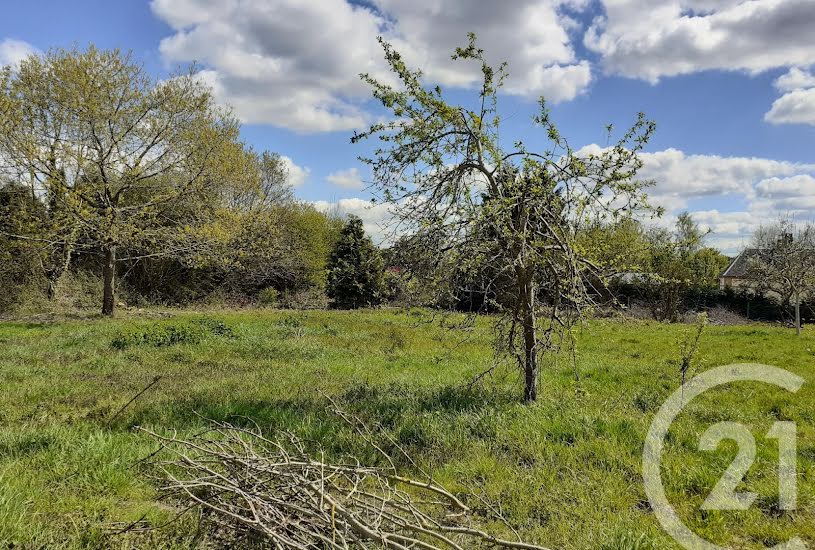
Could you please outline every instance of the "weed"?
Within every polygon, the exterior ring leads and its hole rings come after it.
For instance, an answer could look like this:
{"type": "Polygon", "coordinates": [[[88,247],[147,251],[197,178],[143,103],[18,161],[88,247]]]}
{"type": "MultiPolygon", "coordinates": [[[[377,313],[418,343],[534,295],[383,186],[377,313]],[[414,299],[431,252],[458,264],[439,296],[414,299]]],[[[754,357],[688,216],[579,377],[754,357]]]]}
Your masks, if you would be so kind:
{"type": "Polygon", "coordinates": [[[708,318],[707,313],[701,313],[697,315],[693,330],[685,339],[681,347],[679,366],[680,368],[681,385],[684,386],[687,375],[693,364],[700,345],[701,338],[708,323],[708,318]]]}
{"type": "MultiPolygon", "coordinates": [[[[0,323],[0,421],[0,548],[190,548],[215,542],[196,538],[197,520],[190,514],[163,530],[148,529],[168,522],[177,511],[158,503],[155,488],[139,462],[158,448],[130,428],[137,425],[177,432],[183,438],[199,432],[206,424],[201,417],[258,425],[272,434],[293,433],[336,458],[351,454],[374,464],[377,457],[366,455],[358,434],[327,411],[325,393],[373,427],[390,453],[394,443],[407,447],[418,465],[403,460],[397,465],[409,475],[422,468],[444,485],[495,503],[524,539],[552,548],[630,550],[673,548],[649,507],[640,479],[643,442],[655,411],[675,386],[678,366],[677,343],[686,339],[688,326],[633,321],[591,320],[581,333],[576,356],[584,392],[575,393],[570,356],[562,356],[542,370],[539,402],[524,407],[516,377],[496,377],[469,388],[470,381],[493,362],[490,319],[483,317],[451,352],[449,331],[417,320],[425,311],[290,312],[260,309],[238,312],[221,311],[208,317],[183,311],[159,321],[108,319],[54,323],[0,323]],[[139,520],[139,530],[111,538],[111,525],[123,527],[139,520]],[[159,375],[162,381],[124,407],[159,375]]],[[[815,540],[814,512],[802,500],[815,489],[815,423],[811,421],[815,397],[812,326],[801,339],[783,328],[766,325],[744,327],[707,326],[691,370],[698,368],[698,357],[715,366],[733,363],[736,356],[749,356],[803,376],[808,382],[794,395],[763,385],[745,383],[701,394],[669,430],[663,457],[663,479],[667,496],[689,528],[723,547],[764,547],[763,541],[815,540]],[[732,445],[712,454],[698,451],[699,436],[714,422],[737,419],[759,436],[777,419],[796,419],[799,431],[799,510],[793,514],[777,513],[777,443],[757,437],[757,463],[740,490],[758,492],[757,505],[745,512],[695,513],[732,459],[732,445]]]]}
{"type": "Polygon", "coordinates": [[[175,323],[156,323],[144,329],[139,329],[118,334],[111,342],[113,348],[121,350],[136,346],[164,347],[182,344],[198,344],[209,336],[224,337],[234,337],[234,331],[222,321],[206,317],[183,322],[175,323]]]}
{"type": "Polygon", "coordinates": [[[277,321],[277,326],[280,327],[281,331],[285,337],[301,338],[305,335],[306,329],[302,318],[297,316],[288,315],[277,321]]]}

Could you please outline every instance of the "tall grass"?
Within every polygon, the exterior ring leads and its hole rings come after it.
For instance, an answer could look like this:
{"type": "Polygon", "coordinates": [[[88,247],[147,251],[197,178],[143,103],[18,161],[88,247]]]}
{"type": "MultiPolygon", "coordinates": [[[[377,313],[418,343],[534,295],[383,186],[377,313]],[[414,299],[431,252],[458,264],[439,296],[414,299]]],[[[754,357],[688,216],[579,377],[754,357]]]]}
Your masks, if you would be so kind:
{"type": "MultiPolygon", "coordinates": [[[[306,312],[260,311],[206,313],[182,313],[169,320],[132,319],[0,324],[0,544],[75,548],[148,547],[187,548],[206,542],[191,516],[156,531],[114,532],[134,520],[157,527],[174,517],[171,503],[160,502],[141,459],[156,450],[155,444],[133,429],[135,425],[190,434],[205,424],[201,417],[240,422],[240,416],[251,418],[270,432],[287,428],[327,453],[359,453],[373,462],[354,432],[327,411],[323,393],[334,397],[351,411],[383,429],[446,486],[500,504],[500,511],[527,539],[558,548],[650,549],[674,547],[652,515],[639,475],[644,436],[658,407],[680,384],[680,349],[688,328],[647,322],[591,321],[577,333],[579,382],[569,358],[551,359],[543,370],[539,403],[522,406],[516,376],[495,376],[482,386],[467,384],[492,363],[489,320],[483,319],[468,333],[438,327],[425,312],[306,312]],[[193,337],[162,339],[168,326],[189,327],[193,337]],[[163,378],[120,413],[121,407],[158,377],[163,378]]],[[[668,496],[687,525],[717,544],[759,548],[795,535],[814,541],[815,391],[815,335],[810,329],[801,340],[785,329],[757,325],[745,327],[708,327],[696,353],[706,368],[736,362],[760,362],[787,368],[809,381],[794,397],[758,384],[737,384],[703,396],[682,414],[668,436],[663,471],[668,496]],[[790,514],[777,510],[776,443],[758,438],[759,458],[740,488],[760,493],[756,506],[745,512],[699,512],[700,505],[736,453],[726,444],[713,454],[697,451],[699,437],[712,422],[737,419],[761,436],[780,418],[798,422],[800,509],[790,514]]]]}

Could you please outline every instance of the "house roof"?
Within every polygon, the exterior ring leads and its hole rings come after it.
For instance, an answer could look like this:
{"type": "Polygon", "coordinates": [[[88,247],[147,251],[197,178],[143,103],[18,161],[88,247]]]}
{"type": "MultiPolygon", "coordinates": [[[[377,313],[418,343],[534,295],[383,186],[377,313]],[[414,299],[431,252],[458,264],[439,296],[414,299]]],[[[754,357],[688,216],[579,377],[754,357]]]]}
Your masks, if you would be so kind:
{"type": "MultiPolygon", "coordinates": [[[[747,248],[733,260],[725,271],[721,273],[720,277],[744,278],[748,278],[748,268],[750,259],[754,258],[759,255],[759,254],[762,249],[756,248],[747,248]]],[[[813,250],[809,253],[815,255],[815,250],[813,250]]]]}
{"type": "Polygon", "coordinates": [[[747,278],[748,265],[749,259],[757,255],[759,249],[755,248],[747,248],[732,261],[728,267],[720,276],[721,277],[747,278]]]}

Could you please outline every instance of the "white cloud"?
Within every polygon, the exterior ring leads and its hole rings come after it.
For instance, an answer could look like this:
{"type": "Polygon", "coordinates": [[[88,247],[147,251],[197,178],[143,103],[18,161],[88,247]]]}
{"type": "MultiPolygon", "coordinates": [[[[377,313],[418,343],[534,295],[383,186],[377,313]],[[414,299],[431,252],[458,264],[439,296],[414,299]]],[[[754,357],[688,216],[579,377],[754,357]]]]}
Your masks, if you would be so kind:
{"type": "Polygon", "coordinates": [[[582,0],[515,0],[509,9],[504,2],[475,2],[471,0],[373,0],[377,7],[394,22],[388,36],[411,63],[422,68],[429,81],[449,86],[469,87],[477,84],[480,77],[478,65],[451,62],[450,54],[456,47],[464,45],[467,32],[474,31],[478,35],[479,47],[483,48],[493,64],[509,61],[509,75],[506,91],[531,98],[542,95],[555,102],[572,99],[586,89],[591,80],[590,63],[578,59],[571,42],[570,32],[579,27],[575,21],[562,13],[562,8],[581,9],[589,2],[582,0]]]}
{"type": "Polygon", "coordinates": [[[764,119],[772,124],[798,123],[815,125],[815,76],[809,72],[793,67],[789,72],[778,78],[775,83],[776,88],[785,93],[774,102],[770,110],[765,114],[764,119]]]}
{"type": "Polygon", "coordinates": [[[366,90],[356,74],[372,69],[372,53],[376,45],[375,38],[380,31],[381,19],[367,9],[353,6],[343,0],[322,0],[318,3],[292,0],[258,1],[221,0],[154,0],[151,4],[154,13],[174,27],[176,33],[160,42],[160,51],[168,62],[198,61],[208,68],[205,76],[220,100],[233,106],[238,116],[248,123],[267,123],[302,131],[348,130],[366,125],[367,117],[360,109],[357,101],[366,90]]]}
{"type": "MultiPolygon", "coordinates": [[[[791,176],[815,172],[815,164],[804,164],[753,157],[724,157],[716,155],[699,155],[687,154],[680,150],[671,148],[661,151],[640,154],[644,164],[638,175],[639,179],[654,180],[655,184],[648,192],[654,203],[670,210],[683,209],[690,200],[708,197],[726,197],[752,199],[756,193],[755,186],[767,178],[791,176]]],[[[602,150],[600,146],[594,144],[579,149],[578,154],[596,153],[602,150]]]]}
{"type": "Polygon", "coordinates": [[[358,169],[356,167],[346,170],[342,170],[329,174],[326,178],[328,182],[344,189],[357,190],[362,190],[365,186],[358,169]]]}
{"type": "Polygon", "coordinates": [[[765,201],[757,201],[749,205],[747,210],[728,212],[721,212],[717,210],[696,211],[691,213],[702,229],[711,229],[712,233],[706,238],[706,243],[717,248],[728,255],[734,255],[750,245],[753,233],[760,227],[775,223],[782,219],[790,219],[796,222],[805,223],[815,221],[815,203],[811,202],[808,209],[791,209],[777,208],[777,204],[771,204],[765,201]]]}
{"type": "Polygon", "coordinates": [[[738,211],[732,212],[720,212],[719,210],[713,209],[714,210],[698,211],[694,212],[694,220],[704,229],[712,229],[715,233],[732,236],[736,236],[749,234],[757,224],[757,220],[753,214],[749,212],[738,211]]]}
{"type": "Polygon", "coordinates": [[[655,180],[656,184],[651,192],[658,198],[671,199],[677,204],[698,198],[727,196],[749,198],[754,197],[754,186],[760,181],[769,177],[794,175],[803,171],[815,169],[815,165],[803,165],[794,163],[754,157],[724,157],[716,155],[688,155],[676,149],[670,149],[660,152],[642,154],[645,164],[640,174],[642,178],[655,180]]]}
{"type": "Polygon", "coordinates": [[[7,65],[16,66],[27,57],[38,52],[36,48],[26,42],[7,38],[0,42],[0,66],[5,66],[7,65]]]}
{"type": "Polygon", "coordinates": [[[791,216],[803,219],[815,218],[815,165],[786,162],[760,158],[724,157],[713,155],[686,155],[680,151],[670,149],[660,152],[643,154],[644,166],[641,172],[642,177],[655,180],[656,184],[649,192],[653,204],[665,207],[668,212],[674,215],[690,206],[694,200],[715,198],[725,200],[741,210],[729,212],[716,210],[690,211],[702,227],[713,230],[707,241],[730,255],[749,242],[751,234],[763,223],[769,223],[783,216],[791,216]]]}
{"type": "Polygon", "coordinates": [[[331,131],[363,128],[371,119],[362,106],[370,97],[370,91],[357,75],[366,71],[383,80],[389,79],[381,50],[375,39],[380,34],[393,43],[413,65],[422,68],[428,82],[469,88],[478,82],[478,67],[471,63],[453,62],[449,57],[454,48],[465,44],[467,31],[476,31],[492,62],[509,61],[511,74],[506,91],[528,97],[543,94],[554,102],[572,99],[586,89],[592,79],[589,62],[577,58],[569,37],[577,23],[561,12],[563,7],[581,9],[587,0],[518,0],[510,10],[500,2],[478,2],[471,0],[373,0],[364,6],[344,0],[305,2],[301,0],[151,0],[153,12],[173,27],[175,33],[161,41],[160,51],[167,62],[199,61],[206,68],[202,76],[214,89],[218,99],[233,106],[238,116],[246,122],[271,124],[299,131],[331,131]]]}
{"type": "Polygon", "coordinates": [[[712,232],[705,239],[705,245],[716,247],[725,254],[734,255],[750,243],[751,234],[763,223],[774,221],[770,218],[765,219],[753,212],[744,211],[724,212],[715,209],[690,212],[693,218],[703,230],[712,232]]]}
{"type": "Polygon", "coordinates": [[[288,183],[294,187],[302,186],[308,178],[310,174],[310,169],[307,167],[302,167],[294,163],[290,157],[281,154],[280,158],[288,173],[288,183]]]}
{"type": "Polygon", "coordinates": [[[745,71],[755,73],[778,67],[805,66],[815,63],[815,50],[812,46],[812,33],[815,26],[815,11],[812,0],[602,0],[607,14],[596,19],[584,37],[585,45],[602,56],[604,69],[611,73],[657,82],[661,77],[685,74],[712,69],[745,71]]]}
{"type": "MultiPolygon", "coordinates": [[[[692,217],[699,225],[703,231],[711,231],[705,238],[704,242],[706,246],[711,246],[730,256],[734,256],[750,245],[753,234],[760,227],[775,223],[782,219],[791,219],[797,222],[805,223],[815,220],[815,205],[811,205],[809,209],[798,210],[780,209],[766,201],[758,200],[749,204],[743,209],[732,211],[722,211],[718,209],[694,210],[689,211],[692,217]]],[[[666,228],[673,228],[680,210],[659,219],[646,221],[646,226],[658,226],[666,228]]]]}
{"type": "Polygon", "coordinates": [[[296,0],[150,0],[153,12],[173,28],[173,34],[162,40],[159,48],[166,62],[199,61],[203,66],[202,76],[214,89],[218,99],[233,106],[238,116],[247,123],[265,123],[305,132],[344,131],[366,127],[372,118],[365,108],[371,93],[357,75],[365,71],[384,81],[391,81],[375,37],[380,35],[394,44],[412,66],[421,68],[428,83],[457,87],[474,87],[480,78],[477,64],[451,61],[450,53],[465,42],[467,31],[475,31],[492,64],[508,60],[510,73],[505,92],[530,98],[542,95],[554,102],[570,100],[584,92],[593,81],[593,66],[579,57],[573,43],[578,39],[598,55],[605,72],[656,82],[662,77],[711,70],[738,70],[753,74],[779,67],[792,68],[775,84],[783,94],[764,118],[773,123],[800,122],[814,124],[813,76],[802,68],[815,64],[812,36],[815,20],[812,0],[599,0],[605,12],[588,25],[573,18],[586,12],[591,0],[515,0],[509,10],[504,2],[479,2],[475,0],[386,0],[324,0],[309,2],[296,0]]]}
{"type": "Polygon", "coordinates": [[[342,215],[353,214],[361,218],[367,233],[371,236],[373,241],[378,244],[386,243],[391,240],[396,229],[394,225],[394,218],[391,210],[391,206],[385,203],[376,203],[360,198],[346,198],[336,202],[316,201],[312,203],[317,209],[323,212],[332,212],[342,215]]]}
{"type": "Polygon", "coordinates": [[[508,89],[522,95],[531,96],[538,96],[542,94],[547,100],[555,103],[572,99],[587,89],[592,79],[590,64],[584,60],[568,65],[535,66],[525,74],[525,78],[518,81],[510,80],[508,89]]]}
{"type": "Polygon", "coordinates": [[[754,204],[768,210],[802,215],[806,216],[811,213],[815,213],[815,177],[807,173],[787,178],[771,178],[760,181],[756,188],[758,197],[754,204]]]}
{"type": "Polygon", "coordinates": [[[815,198],[815,178],[807,174],[803,174],[787,178],[780,178],[776,177],[765,179],[759,182],[756,188],[759,196],[771,198],[784,198],[810,195],[815,198]]]}
{"type": "MultiPolygon", "coordinates": [[[[749,242],[752,232],[762,224],[770,223],[782,217],[792,217],[799,220],[815,220],[815,164],[795,163],[762,158],[728,157],[713,155],[690,155],[676,149],[640,154],[644,164],[637,177],[646,180],[654,180],[655,185],[648,189],[651,205],[665,207],[667,215],[655,224],[662,226],[670,226],[679,212],[689,209],[694,218],[702,227],[713,231],[706,242],[728,253],[734,253],[749,242]],[[721,211],[717,209],[693,211],[694,201],[712,199],[731,204],[734,211],[721,211]]],[[[597,145],[589,145],[579,150],[578,154],[597,153],[603,149],[597,145]]]]}
{"type": "Polygon", "coordinates": [[[786,73],[777,79],[775,83],[775,87],[782,92],[787,92],[799,89],[811,88],[815,87],[815,76],[809,72],[796,67],[793,67],[786,73]]]}

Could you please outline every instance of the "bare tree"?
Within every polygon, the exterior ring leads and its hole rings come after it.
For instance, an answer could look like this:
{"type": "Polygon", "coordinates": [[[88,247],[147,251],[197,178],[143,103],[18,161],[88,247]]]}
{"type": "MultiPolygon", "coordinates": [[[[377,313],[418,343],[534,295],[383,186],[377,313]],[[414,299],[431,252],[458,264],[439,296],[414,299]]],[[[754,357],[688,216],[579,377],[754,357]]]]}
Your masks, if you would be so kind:
{"type": "Polygon", "coordinates": [[[802,299],[807,296],[811,297],[815,289],[815,227],[811,224],[797,225],[788,220],[782,220],[775,224],[761,227],[753,234],[752,245],[755,251],[748,257],[747,274],[751,285],[760,293],[772,293],[778,296],[783,304],[792,304],[795,312],[795,324],[797,335],[801,335],[801,317],[800,308],[802,299]]]}
{"type": "Polygon", "coordinates": [[[450,263],[475,273],[490,275],[485,284],[505,287],[501,298],[492,305],[504,314],[498,341],[518,359],[524,374],[524,401],[536,400],[540,353],[554,349],[557,335],[567,331],[591,303],[591,283],[603,279],[601,266],[593,264],[578,242],[579,229],[591,218],[619,219],[647,207],[643,190],[647,183],[634,179],[642,163],[638,155],[655,128],[642,114],[615,145],[589,154],[574,150],[556,128],[542,98],[535,122],[549,143],[540,151],[532,151],[518,140],[507,149],[508,137],[501,134],[498,95],[507,74],[503,64],[496,69],[489,65],[471,33],[468,47],[456,49],[453,59],[478,63],[483,80],[473,107],[447,103],[440,88],[425,89],[420,72],[409,69],[398,52],[381,40],[389,66],[402,85],[396,88],[363,74],[378,101],[395,117],[389,122],[377,123],[351,140],[377,139],[379,145],[371,158],[361,159],[372,167],[375,184],[383,200],[392,204],[403,230],[419,236],[413,240],[421,246],[428,242],[436,243],[436,249],[421,251],[434,256],[434,264],[446,268],[439,275],[446,278],[450,263]],[[540,312],[546,312],[546,322],[539,323],[540,312]]]}

